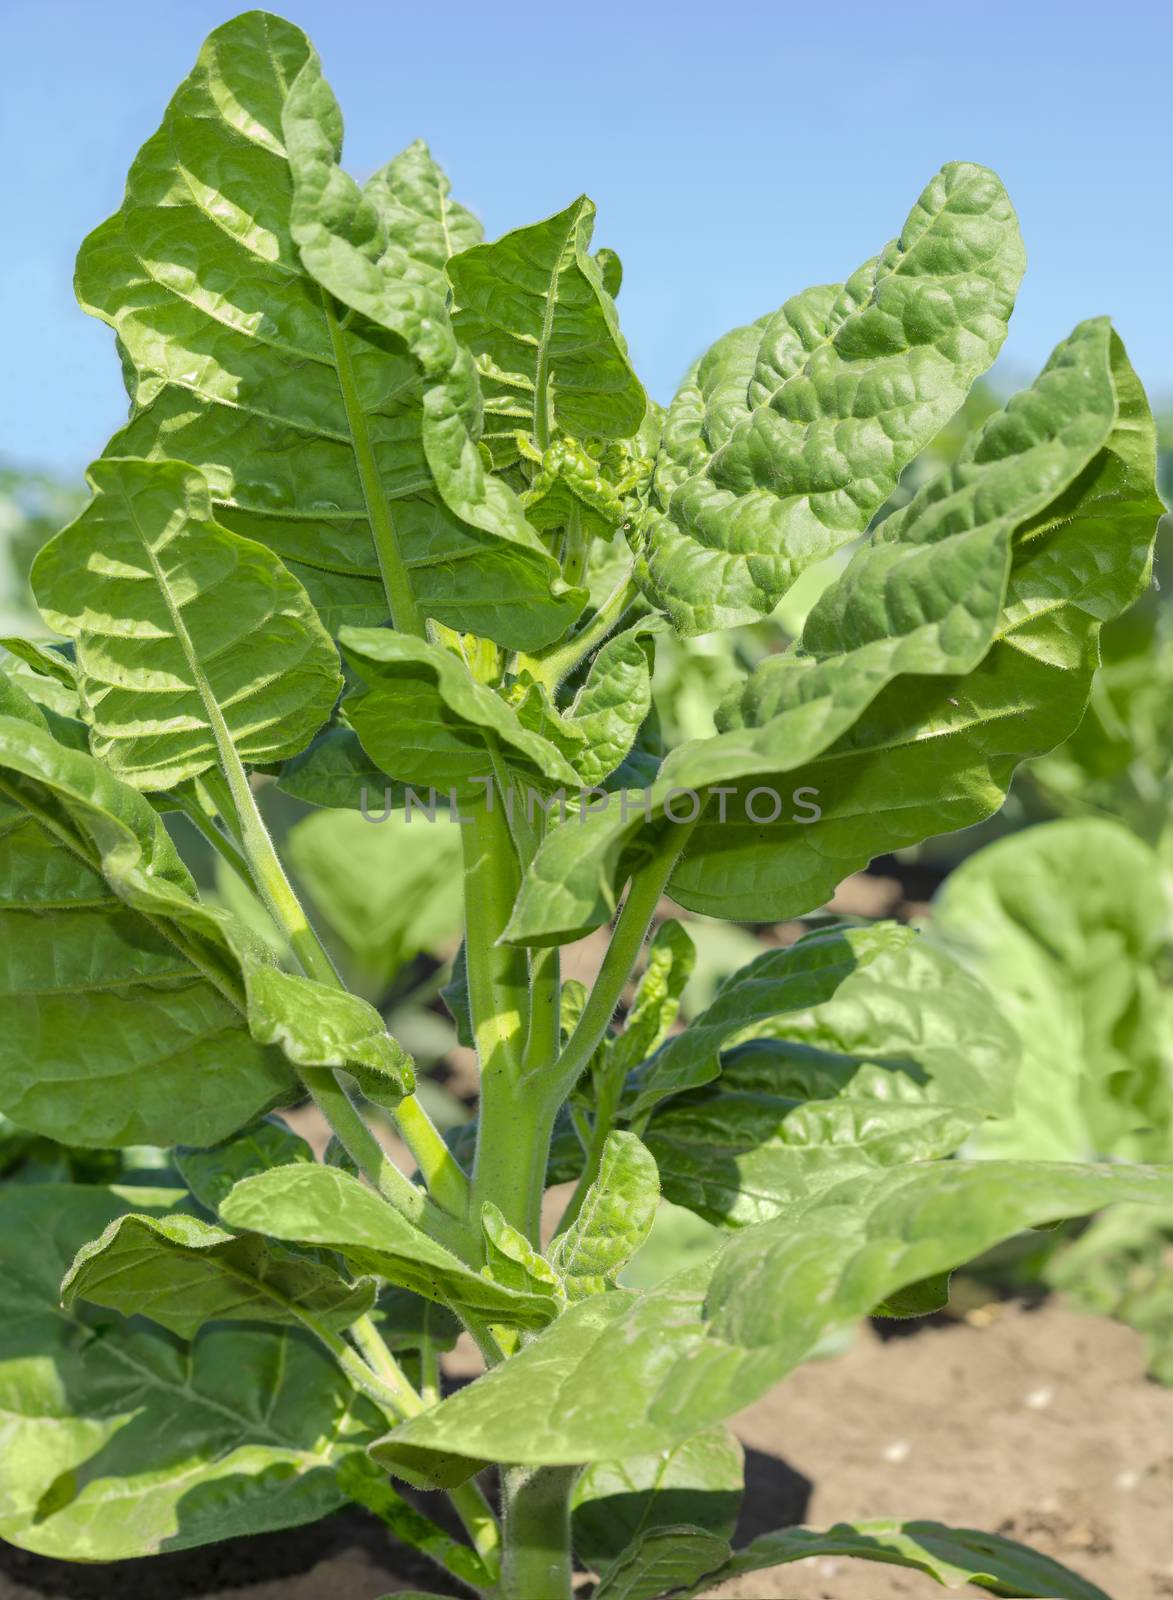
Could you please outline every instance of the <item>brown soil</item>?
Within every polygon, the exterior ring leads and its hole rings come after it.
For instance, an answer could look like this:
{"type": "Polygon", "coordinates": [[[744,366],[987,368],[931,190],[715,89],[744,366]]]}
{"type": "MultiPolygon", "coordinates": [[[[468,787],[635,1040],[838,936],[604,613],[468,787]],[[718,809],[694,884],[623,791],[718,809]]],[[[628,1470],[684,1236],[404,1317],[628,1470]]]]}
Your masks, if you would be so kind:
{"type": "MultiPolygon", "coordinates": [[[[865,1329],[844,1357],[804,1368],[734,1423],[747,1448],[748,1488],[738,1542],[791,1521],[826,1526],[837,1520],[902,1515],[998,1531],[1031,1543],[1099,1583],[1116,1600],[1162,1600],[1173,1595],[1173,1393],[1145,1380],[1138,1337],[1122,1327],[1049,1303],[1038,1310],[996,1306],[981,1313],[982,1325],[929,1326],[885,1341],[865,1329]]],[[[407,1589],[460,1593],[412,1554],[392,1547],[367,1515],[349,1511],[310,1527],[143,1562],[80,1567],[42,1559],[0,1544],[0,1597],[4,1600],[368,1600],[407,1589]]],[[[943,1592],[926,1576],[871,1564],[814,1560],[751,1576],[720,1591],[724,1600],[927,1600],[943,1592]]],[[[470,1369],[455,1351],[454,1373],[470,1369]]]]}

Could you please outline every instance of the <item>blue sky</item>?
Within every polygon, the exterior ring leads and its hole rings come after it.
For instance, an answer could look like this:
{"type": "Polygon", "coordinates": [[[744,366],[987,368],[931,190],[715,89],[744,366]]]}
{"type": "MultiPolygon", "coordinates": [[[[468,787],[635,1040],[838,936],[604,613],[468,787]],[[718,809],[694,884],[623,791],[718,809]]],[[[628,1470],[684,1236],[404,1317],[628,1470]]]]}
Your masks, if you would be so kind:
{"type": "MultiPolygon", "coordinates": [[[[585,188],[600,207],[596,242],[619,249],[627,272],[619,307],[636,362],[651,392],[666,401],[689,360],[725,329],[767,311],[807,284],[840,279],[893,235],[928,177],[947,159],[979,160],[999,170],[1018,208],[1031,261],[1002,364],[1007,378],[1026,380],[1078,319],[1110,312],[1151,392],[1173,398],[1173,167],[1168,106],[1173,76],[1173,14],[1166,5],[937,0],[936,4],[710,3],[704,7],[601,0],[593,4],[374,3],[370,0],[288,0],[284,12],[312,35],[347,116],[347,164],[362,177],[417,135],[425,137],[493,235],[555,211],[585,188]]],[[[7,0],[3,131],[7,156],[0,188],[8,244],[0,259],[8,374],[0,404],[0,455],[74,475],[99,450],[123,414],[124,400],[111,335],[75,308],[70,282],[77,243],[119,203],[126,170],[208,31],[239,8],[206,0],[7,0]]]]}

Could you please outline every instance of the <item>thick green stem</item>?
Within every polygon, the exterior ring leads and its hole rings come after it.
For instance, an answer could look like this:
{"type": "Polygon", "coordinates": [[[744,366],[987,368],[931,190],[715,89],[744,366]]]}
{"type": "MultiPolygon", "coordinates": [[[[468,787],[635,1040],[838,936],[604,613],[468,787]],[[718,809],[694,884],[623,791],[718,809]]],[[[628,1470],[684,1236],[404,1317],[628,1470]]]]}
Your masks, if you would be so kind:
{"type": "Polygon", "coordinates": [[[546,1103],[543,1098],[512,1083],[497,1083],[491,1091],[483,1084],[472,1197],[473,1215],[478,1218],[482,1204],[489,1200],[500,1209],[506,1219],[534,1244],[539,1244],[541,1211],[550,1143],[557,1107],[546,1103]]]}
{"type": "Polygon", "coordinates": [[[529,977],[526,951],[497,943],[509,919],[520,884],[519,867],[501,796],[492,791],[471,806],[463,831],[465,919],[466,923],[465,958],[473,1032],[483,1079],[512,1079],[518,1076],[529,1024],[529,977]]]}
{"type": "Polygon", "coordinates": [[[481,1103],[472,1197],[472,1219],[475,1225],[484,1201],[490,1201],[533,1241],[537,1240],[547,1152],[554,1111],[539,1095],[518,1092],[530,1047],[545,1053],[555,1005],[556,968],[547,961],[542,966],[535,1034],[531,1026],[530,961],[526,951],[497,943],[511,913],[520,881],[519,863],[499,795],[490,795],[476,805],[464,832],[466,928],[465,948],[471,1013],[481,1073],[481,1103]]]}
{"type": "Polygon", "coordinates": [[[571,1600],[573,1577],[570,1535],[570,1497],[579,1469],[572,1467],[505,1467],[502,1472],[502,1491],[504,1522],[504,1547],[499,1600],[571,1600]]]}
{"type": "Polygon", "coordinates": [[[530,955],[530,1026],[521,1068],[526,1075],[550,1066],[557,1057],[560,1045],[560,1007],[561,1003],[560,952],[557,946],[533,950],[530,955]]]}

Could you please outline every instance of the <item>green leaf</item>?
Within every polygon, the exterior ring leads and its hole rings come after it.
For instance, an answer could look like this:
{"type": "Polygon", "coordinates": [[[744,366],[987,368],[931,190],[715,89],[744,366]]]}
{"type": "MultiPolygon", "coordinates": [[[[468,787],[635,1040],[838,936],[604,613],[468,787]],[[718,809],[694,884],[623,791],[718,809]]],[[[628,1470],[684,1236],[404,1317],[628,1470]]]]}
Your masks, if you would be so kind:
{"type": "Polygon", "coordinates": [[[590,1186],[575,1222],[550,1246],[550,1262],[564,1281],[567,1296],[571,1302],[605,1291],[644,1241],[652,1227],[659,1198],[659,1182],[654,1160],[636,1135],[615,1130],[606,1137],[597,1178],[590,1186]]]}
{"type": "Polygon", "coordinates": [[[521,497],[527,518],[533,527],[543,532],[566,529],[576,519],[582,534],[608,540],[627,515],[622,488],[611,481],[598,462],[577,441],[560,436],[544,451],[533,451],[539,470],[521,497]]]}
{"type": "Polygon", "coordinates": [[[688,1525],[727,1541],[732,1537],[743,1493],[743,1450],[734,1435],[722,1424],[699,1432],[667,1452],[618,1462],[600,1462],[588,1468],[575,1485],[572,1507],[573,1544],[578,1557],[600,1573],[622,1556],[627,1546],[649,1530],[688,1525]]]}
{"type": "Polygon", "coordinates": [[[683,1586],[694,1584],[728,1558],[729,1542],[697,1528],[679,1526],[659,1528],[637,1536],[630,1547],[610,1568],[595,1592],[596,1600],[658,1600],[670,1591],[676,1594],[683,1586]]]}
{"type": "Polygon", "coordinates": [[[132,167],[122,208],[85,240],[76,281],[81,304],[118,333],[133,413],[109,452],[190,462],[209,480],[218,523],[270,547],[301,580],[331,633],[344,622],[375,625],[385,620],[397,573],[419,613],[524,649],[559,637],[582,606],[574,595],[553,593],[559,572],[505,490],[472,515],[438,487],[424,420],[435,413],[451,415],[435,425],[475,455],[476,377],[454,341],[437,273],[387,238],[379,190],[367,201],[336,166],[342,122],[302,31],[269,14],[250,11],[215,30],[132,167]],[[378,300],[352,316],[350,287],[359,261],[378,278],[378,300]],[[392,327],[383,313],[388,304],[404,312],[392,327]]]}
{"type": "Polygon", "coordinates": [[[463,1328],[459,1319],[448,1309],[400,1287],[393,1286],[385,1289],[380,1295],[375,1317],[381,1335],[392,1351],[419,1350],[425,1343],[442,1352],[453,1348],[463,1328]]]}
{"type": "Polygon", "coordinates": [[[715,1222],[738,1225],[760,1222],[853,1174],[951,1155],[984,1119],[1010,1110],[1019,1045],[991,993],[911,930],[888,923],[860,929],[829,929],[806,937],[788,949],[766,952],[727,982],[712,1006],[665,1046],[638,1077],[632,1118],[683,1088],[708,1084],[658,1107],[643,1135],[658,1164],[665,1196],[715,1222]]]}
{"type": "MultiPolygon", "coordinates": [[[[1153,487],[1154,435],[1144,396],[1107,322],[1082,324],[1056,352],[1036,384],[987,421],[957,464],[926,485],[904,511],[886,520],[813,609],[798,649],[766,662],[723,706],[720,735],[681,746],[665,761],[652,788],[595,814],[573,830],[552,829],[527,873],[508,933],[527,944],[577,935],[611,916],[624,878],[668,824],[674,796],[698,794],[707,801],[668,886],[673,897],[692,910],[744,920],[791,918],[828,900],[836,884],[875,855],[982,819],[1000,807],[1016,764],[1063,738],[1077,725],[1087,701],[1100,623],[1126,608],[1145,583],[1159,506],[1153,487]]],[[[676,815],[688,816],[694,807],[676,798],[676,815]]]]}
{"type": "MultiPolygon", "coordinates": [[[[339,168],[343,120],[312,49],[292,88],[281,119],[294,183],[291,231],[305,269],[343,305],[399,339],[420,368],[420,439],[426,463],[446,510],[488,542],[492,572],[481,574],[480,593],[464,592],[462,614],[481,612],[472,630],[514,644],[525,634],[556,638],[581,610],[586,594],[565,588],[557,568],[525,520],[519,501],[503,483],[486,474],[478,447],[481,398],[472,361],[456,339],[449,321],[445,282],[389,243],[379,210],[339,168]],[[511,570],[515,586],[527,589],[532,617],[518,614],[516,594],[500,587],[511,570]]],[[[423,634],[405,543],[382,500],[375,440],[362,427],[356,428],[356,459],[393,617],[401,630],[423,634]]],[[[478,551],[440,549],[431,525],[423,542],[428,561],[447,557],[445,602],[463,581],[451,564],[478,551]]],[[[338,349],[339,380],[352,412],[362,407],[358,376],[338,349]]]]}
{"type": "Polygon", "coordinates": [[[342,1067],[354,1076],[368,1097],[390,1110],[414,1090],[415,1080],[412,1059],[387,1032],[380,1014],[365,1001],[338,988],[257,962],[245,968],[250,1031],[260,1043],[279,1045],[287,1059],[303,1067],[342,1067]]]}
{"type": "Polygon", "coordinates": [[[1120,1201],[1167,1205],[1173,1197],[1173,1168],[948,1161],[856,1176],[782,1217],[736,1233],[718,1254],[644,1295],[622,1290],[590,1298],[573,1307],[516,1355],[429,1411],[402,1425],[373,1448],[378,1460],[393,1467],[402,1452],[418,1471],[434,1450],[479,1459],[549,1464],[611,1460],[670,1449],[690,1434],[743,1408],[804,1360],[828,1331],[853,1322],[902,1288],[969,1261],[1014,1233],[1120,1201]],[[568,1393],[581,1400],[569,1414],[561,1398],[568,1393]]]}
{"type": "Polygon", "coordinates": [[[416,267],[430,268],[435,275],[435,286],[440,293],[446,293],[445,269],[452,256],[481,242],[483,227],[468,209],[450,198],[450,182],[423,140],[415,141],[378,171],[364,185],[363,196],[377,210],[389,244],[409,257],[416,267]]]}
{"type": "Polygon", "coordinates": [[[743,623],[769,612],[802,571],[863,531],[895,486],[902,471],[959,407],[976,378],[991,364],[1003,341],[1025,260],[1015,214],[996,175],[970,163],[951,163],[923,191],[900,236],[843,284],[809,289],[751,327],[736,330],[717,343],[688,375],[667,416],[657,482],[660,509],[648,512],[637,576],[649,597],[682,632],[694,634],[743,623]]]}
{"type": "Polygon", "coordinates": [[[0,660],[0,714],[34,721],[38,727],[47,727],[58,741],[72,748],[89,750],[88,732],[81,718],[75,668],[72,662],[72,645],[62,646],[71,656],[58,655],[57,651],[34,645],[21,649],[28,641],[7,639],[1,641],[12,654],[9,659],[0,660]],[[60,674],[58,663],[70,673],[67,683],[60,674]]]}
{"type": "Polygon", "coordinates": [[[502,1322],[530,1327],[542,1327],[554,1311],[548,1296],[515,1292],[475,1272],[415,1227],[356,1179],[336,1169],[319,1166],[287,1166],[243,1179],[221,1205],[220,1215],[229,1227],[264,1233],[295,1244],[320,1245],[340,1252],[357,1272],[375,1274],[430,1299],[471,1310],[502,1322]]]}
{"type": "Polygon", "coordinates": [[[33,585],[47,621],[76,641],[82,707],[92,730],[93,752],[123,779],[146,791],[170,788],[215,767],[226,745],[248,763],[279,761],[303,749],[327,718],[342,686],[336,652],[301,586],[269,550],[216,524],[204,476],[180,463],[106,459],[95,463],[88,474],[95,496],[80,517],[40,551],[33,568],[33,585]]]}
{"type": "Polygon", "coordinates": [[[543,221],[464,251],[447,264],[456,304],[453,325],[459,338],[476,357],[490,419],[487,441],[499,462],[516,454],[508,439],[519,426],[529,430],[543,450],[556,430],[577,438],[623,438],[637,433],[646,411],[646,396],[628,361],[626,349],[600,269],[587,252],[596,216],[594,204],[583,195],[565,210],[543,221]]]}
{"type": "Polygon", "coordinates": [[[856,983],[869,966],[887,954],[902,951],[915,937],[910,931],[888,923],[859,928],[833,927],[803,936],[792,946],[763,952],[722,982],[711,1005],[689,1021],[686,1029],[667,1041],[653,1059],[647,1061],[632,1087],[635,1093],[625,1109],[630,1119],[642,1119],[665,1098],[702,1086],[719,1076],[722,1052],[754,1038],[786,1038],[792,1021],[809,1036],[813,1018],[854,975],[856,983]]]}
{"type": "Polygon", "coordinates": [[[594,261],[599,270],[604,289],[613,300],[617,297],[622,284],[623,274],[622,263],[617,253],[612,249],[604,247],[594,252],[594,261]]]}
{"type": "Polygon", "coordinates": [[[227,942],[221,921],[194,900],[194,885],[149,801],[83,753],[60,746],[42,727],[18,718],[0,718],[0,797],[11,804],[0,820],[0,1069],[0,1108],[24,1126],[73,1146],[213,1145],[270,1108],[296,1095],[296,1080],[281,1052],[259,1045],[246,1030],[239,957],[227,942]]]}
{"type": "Polygon", "coordinates": [[[136,1213],[116,1218],[98,1238],[82,1246],[61,1283],[61,1298],[68,1311],[79,1298],[132,1316],[143,1315],[187,1340],[211,1320],[257,1321],[298,1327],[305,1316],[340,1331],[372,1308],[376,1288],[369,1278],[352,1285],[327,1265],[272,1248],[256,1233],[240,1237],[188,1215],[178,1213],[158,1218],[136,1213]]]}
{"type": "Polygon", "coordinates": [[[468,1049],[475,1049],[475,1038],[473,1028],[464,941],[462,941],[452,962],[452,972],[449,981],[440,992],[440,996],[455,1026],[458,1043],[468,1049]]]}
{"type": "Polygon", "coordinates": [[[482,1230],[485,1240],[488,1273],[495,1281],[519,1292],[547,1296],[559,1310],[565,1302],[565,1295],[557,1272],[524,1235],[507,1221],[497,1206],[490,1202],[484,1202],[481,1211],[482,1230]]]}
{"type": "Polygon", "coordinates": [[[60,685],[76,694],[77,680],[77,671],[73,661],[50,644],[43,646],[23,637],[5,636],[0,638],[0,646],[23,662],[36,675],[50,678],[60,685]]]}
{"type": "Polygon", "coordinates": [[[670,918],[659,925],[650,944],[645,967],[622,1032],[610,1042],[610,1070],[624,1075],[652,1055],[666,1036],[678,1013],[683,992],[689,981],[696,962],[696,948],[685,924],[670,918]]]}
{"type": "Polygon", "coordinates": [[[375,820],[369,821],[354,812],[320,812],[297,823],[286,838],[286,855],[300,882],[306,887],[325,925],[337,936],[370,991],[381,992],[404,966],[421,952],[450,950],[460,931],[462,910],[461,831],[444,816],[432,826],[417,812],[409,820],[394,812],[382,821],[381,793],[370,797],[375,820]]]}
{"type": "Polygon", "coordinates": [[[1012,1117],[981,1131],[978,1148],[991,1154],[1051,1159],[1080,1159],[1092,1156],[1159,1160],[1173,1157],[1173,1084],[1168,1073],[1168,999],[1157,974],[1169,931],[1171,906],[1159,857],[1124,827],[1108,819],[1072,819],[1035,827],[978,851],[951,875],[935,906],[932,935],[962,960],[999,995],[1005,1014],[1021,1039],[1024,1062],[1012,1117]]]}
{"type": "Polygon", "coordinates": [[[197,1201],[215,1214],[221,1202],[236,1182],[247,1176],[290,1163],[313,1163],[312,1147],[278,1118],[270,1116],[262,1119],[210,1149],[180,1148],[173,1153],[181,1176],[197,1201]]]}
{"type": "Polygon", "coordinates": [[[404,806],[404,790],[370,760],[352,729],[333,723],[321,732],[303,752],[283,765],[277,785],[282,791],[315,807],[363,810],[381,817],[387,805],[404,806]]]}
{"type": "Polygon", "coordinates": [[[547,787],[562,784],[578,788],[578,776],[553,743],[523,725],[515,711],[490,689],[472,678],[459,658],[441,647],[383,629],[357,630],[343,629],[342,641],[347,660],[363,680],[363,686],[346,698],[342,711],[368,753],[384,770],[406,783],[484,797],[483,780],[494,775],[493,753],[499,744],[512,767],[527,779],[547,787]]]}
{"type": "Polygon", "coordinates": [[[584,683],[565,716],[586,738],[586,750],[571,757],[583,785],[598,786],[627,758],[652,707],[651,673],[655,658],[647,624],[640,624],[607,640],[595,656],[584,683]]]}
{"type": "Polygon", "coordinates": [[[1014,1541],[974,1530],[950,1528],[937,1523],[880,1520],[850,1524],[842,1523],[822,1532],[797,1526],[760,1537],[706,1578],[706,1585],[716,1585],[741,1575],[815,1557],[854,1558],[917,1570],[928,1575],[944,1588],[958,1589],[970,1584],[998,1595],[1053,1600],[1110,1600],[1104,1591],[1057,1562],[1014,1541]]]}
{"type": "MultiPolygon", "coordinates": [[[[77,1248],[130,1207],[155,1209],[150,1191],[36,1183],[0,1189],[0,1375],[6,1404],[5,1447],[0,1463],[0,1538],[38,1554],[76,1561],[106,1561],[171,1551],[316,1520],[344,1503],[332,1466],[370,1439],[378,1420],[312,1340],[286,1329],[236,1326],[209,1327],[187,1348],[147,1322],[123,1322],[84,1305],[63,1309],[57,1287],[77,1248]]],[[[179,1196],[173,1190],[158,1196],[158,1211],[165,1212],[179,1196]]]]}

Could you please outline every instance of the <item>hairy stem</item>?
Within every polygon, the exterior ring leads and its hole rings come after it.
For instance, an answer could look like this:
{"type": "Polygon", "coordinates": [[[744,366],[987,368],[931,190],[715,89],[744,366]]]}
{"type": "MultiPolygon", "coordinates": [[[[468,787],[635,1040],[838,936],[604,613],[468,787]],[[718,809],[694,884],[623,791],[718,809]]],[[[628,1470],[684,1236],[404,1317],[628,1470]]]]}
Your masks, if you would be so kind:
{"type": "Polygon", "coordinates": [[[579,1469],[572,1467],[502,1468],[502,1492],[504,1523],[504,1547],[499,1600],[572,1600],[572,1567],[570,1533],[570,1497],[579,1469]]]}

